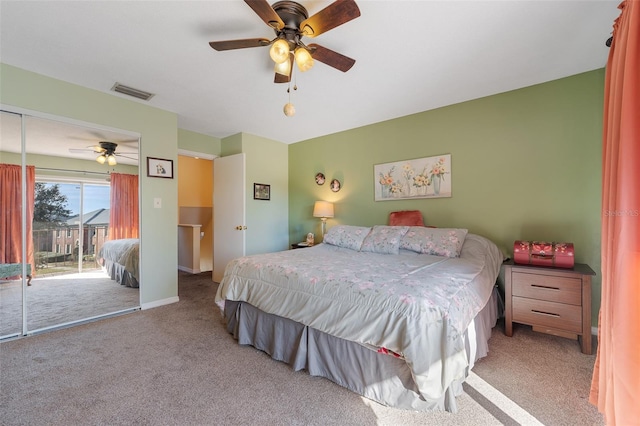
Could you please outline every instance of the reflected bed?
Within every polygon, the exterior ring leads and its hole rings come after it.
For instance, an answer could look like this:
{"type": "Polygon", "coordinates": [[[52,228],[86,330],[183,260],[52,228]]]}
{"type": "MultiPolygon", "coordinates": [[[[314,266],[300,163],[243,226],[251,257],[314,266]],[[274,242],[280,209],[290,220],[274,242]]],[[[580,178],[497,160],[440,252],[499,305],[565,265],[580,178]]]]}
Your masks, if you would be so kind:
{"type": "Polygon", "coordinates": [[[139,288],[139,239],[119,239],[105,242],[98,252],[97,261],[112,279],[125,286],[139,288]]]}

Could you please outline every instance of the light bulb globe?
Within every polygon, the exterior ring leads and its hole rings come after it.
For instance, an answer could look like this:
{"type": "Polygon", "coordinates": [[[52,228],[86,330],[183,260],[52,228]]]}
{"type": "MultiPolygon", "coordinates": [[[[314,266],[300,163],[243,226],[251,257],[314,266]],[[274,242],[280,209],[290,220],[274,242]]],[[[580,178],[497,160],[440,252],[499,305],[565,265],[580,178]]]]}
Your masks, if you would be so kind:
{"type": "Polygon", "coordinates": [[[106,157],[102,154],[96,158],[96,161],[100,164],[105,164],[106,160],[106,157]]]}
{"type": "Polygon", "coordinates": [[[313,67],[314,63],[313,59],[309,51],[300,47],[296,49],[294,54],[296,63],[301,72],[307,71],[313,67]]]}
{"type": "Polygon", "coordinates": [[[291,66],[292,66],[291,62],[288,57],[284,62],[280,63],[276,63],[275,66],[274,71],[277,73],[288,77],[291,73],[291,66]]]}
{"type": "Polygon", "coordinates": [[[285,62],[289,57],[289,45],[287,41],[283,39],[279,39],[273,43],[270,49],[270,56],[273,61],[278,64],[285,62]]]}

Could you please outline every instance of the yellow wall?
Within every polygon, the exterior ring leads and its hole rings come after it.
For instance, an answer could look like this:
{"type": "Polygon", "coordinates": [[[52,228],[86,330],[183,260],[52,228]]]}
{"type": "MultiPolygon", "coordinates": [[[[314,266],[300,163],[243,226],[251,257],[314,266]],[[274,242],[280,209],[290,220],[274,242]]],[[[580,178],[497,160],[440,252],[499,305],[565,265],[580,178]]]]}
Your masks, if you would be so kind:
{"type": "Polygon", "coordinates": [[[213,162],[209,160],[204,160],[178,155],[178,168],[180,172],[178,184],[178,206],[204,207],[213,207],[213,162]]]}
{"type": "MultiPolygon", "coordinates": [[[[202,224],[200,231],[205,233],[200,240],[200,271],[212,271],[213,265],[213,161],[178,155],[178,191],[179,223],[186,224],[202,224]]],[[[181,247],[177,248],[181,254],[185,250],[181,247]]]]}

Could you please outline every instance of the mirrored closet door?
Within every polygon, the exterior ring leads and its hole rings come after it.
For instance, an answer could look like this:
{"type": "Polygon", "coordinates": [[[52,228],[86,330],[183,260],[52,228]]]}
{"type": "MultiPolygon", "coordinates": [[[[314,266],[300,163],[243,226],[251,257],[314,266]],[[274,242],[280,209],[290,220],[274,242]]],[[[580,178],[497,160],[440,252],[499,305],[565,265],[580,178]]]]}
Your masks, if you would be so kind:
{"type": "Polygon", "coordinates": [[[131,134],[6,111],[2,111],[0,148],[2,212],[1,223],[3,233],[0,250],[0,268],[7,270],[0,279],[0,339],[43,331],[139,309],[139,304],[138,173],[139,138],[131,134]],[[17,201],[5,203],[5,196],[11,193],[17,201]],[[21,269],[11,273],[10,268],[21,269]]]}

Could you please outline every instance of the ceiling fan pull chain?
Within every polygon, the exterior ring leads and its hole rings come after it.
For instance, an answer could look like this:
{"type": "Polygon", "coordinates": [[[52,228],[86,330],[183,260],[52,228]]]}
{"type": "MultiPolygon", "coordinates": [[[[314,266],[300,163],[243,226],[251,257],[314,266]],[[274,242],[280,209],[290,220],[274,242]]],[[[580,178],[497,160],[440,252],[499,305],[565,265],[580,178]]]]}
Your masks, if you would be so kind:
{"type": "Polygon", "coordinates": [[[283,109],[284,114],[288,117],[295,115],[295,108],[293,104],[291,102],[291,80],[289,80],[288,85],[287,91],[288,97],[288,103],[286,103],[283,109]]]}

